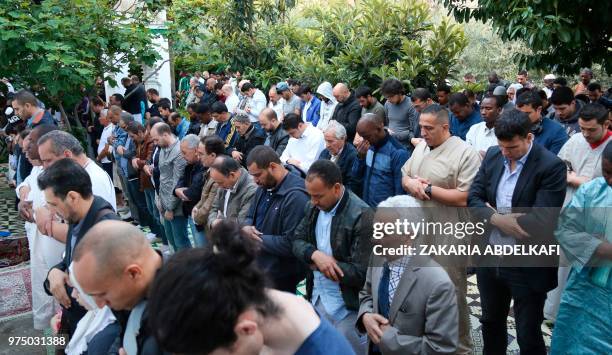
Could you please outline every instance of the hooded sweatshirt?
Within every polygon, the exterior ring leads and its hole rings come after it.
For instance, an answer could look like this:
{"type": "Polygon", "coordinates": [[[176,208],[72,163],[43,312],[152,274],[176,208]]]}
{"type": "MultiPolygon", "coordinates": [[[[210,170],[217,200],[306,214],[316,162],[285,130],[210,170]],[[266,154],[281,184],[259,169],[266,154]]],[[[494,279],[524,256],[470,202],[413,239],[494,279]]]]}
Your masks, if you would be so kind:
{"type": "Polygon", "coordinates": [[[316,126],[318,128],[323,131],[325,130],[334,112],[337,102],[333,95],[332,91],[333,89],[331,83],[326,81],[320,84],[317,89],[316,93],[323,96],[329,100],[327,103],[323,100],[321,100],[320,114],[320,118],[316,126]]]}

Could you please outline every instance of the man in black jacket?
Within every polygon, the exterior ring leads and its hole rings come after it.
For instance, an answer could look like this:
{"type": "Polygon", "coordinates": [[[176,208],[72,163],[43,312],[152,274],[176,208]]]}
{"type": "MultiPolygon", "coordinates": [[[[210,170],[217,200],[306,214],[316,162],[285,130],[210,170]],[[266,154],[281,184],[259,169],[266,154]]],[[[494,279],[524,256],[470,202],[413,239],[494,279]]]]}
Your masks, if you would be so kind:
{"type": "Polygon", "coordinates": [[[304,209],[308,200],[308,195],[305,189],[304,180],[299,176],[288,171],[282,164],[279,157],[272,148],[265,146],[258,146],[253,149],[247,159],[248,171],[258,186],[249,212],[246,217],[244,231],[253,239],[260,243],[261,249],[257,260],[259,265],[270,277],[274,283],[274,288],[288,292],[295,293],[297,284],[306,276],[306,268],[298,262],[292,250],[292,244],[294,237],[293,231],[304,216],[304,209]]]}
{"type": "Polygon", "coordinates": [[[310,167],[306,180],[306,188],[311,198],[304,217],[294,232],[293,251],[296,257],[313,270],[307,274],[307,296],[321,315],[326,317],[349,341],[357,354],[363,354],[365,350],[365,338],[359,336],[355,331],[355,325],[359,308],[359,293],[364,283],[369,256],[372,251],[371,239],[373,223],[373,212],[368,205],[343,186],[341,171],[335,164],[327,160],[318,160],[310,167]]]}
{"type": "Polygon", "coordinates": [[[56,162],[44,171],[38,178],[39,187],[43,191],[49,208],[69,223],[65,252],[63,260],[49,271],[44,286],[46,292],[54,297],[62,306],[62,328],[72,335],[76,329],[77,323],[87,311],[71,297],[72,289],[65,284],[68,278],[67,270],[72,260],[72,253],[87,231],[94,225],[100,221],[108,219],[118,219],[112,206],[100,197],[93,195],[91,181],[87,172],[75,161],[66,158],[56,162]]]}
{"type": "Polygon", "coordinates": [[[338,103],[331,119],[336,121],[343,125],[346,129],[349,142],[353,142],[356,134],[356,127],[358,122],[361,117],[361,107],[358,102],[353,93],[351,93],[347,85],[343,83],[338,83],[333,90],[333,94],[338,103]]]}
{"type": "Polygon", "coordinates": [[[342,173],[342,184],[360,197],[362,190],[362,178],[352,174],[352,167],[354,162],[357,158],[357,150],[347,139],[346,129],[336,121],[330,121],[324,133],[326,149],[323,150],[319,156],[319,159],[330,160],[336,164],[340,169],[342,173]]]}
{"type": "MultiPolygon", "coordinates": [[[[554,243],[553,234],[566,191],[566,166],[560,159],[539,145],[535,144],[528,115],[517,110],[511,110],[503,113],[496,123],[495,130],[499,145],[488,150],[477,175],[471,186],[468,197],[468,204],[479,221],[489,221],[486,237],[482,239],[488,246],[539,245],[545,246],[554,243]]],[[[506,324],[510,302],[514,299],[514,313],[517,325],[517,336],[521,354],[547,354],[541,331],[546,293],[557,286],[557,268],[550,265],[551,261],[543,257],[516,260],[516,256],[500,258],[495,256],[486,261],[487,267],[479,267],[476,272],[482,307],[481,319],[485,354],[506,354],[507,334],[506,324]],[[512,266],[501,266],[512,262],[512,266]],[[516,267],[530,265],[534,267],[516,267]]]]}
{"type": "Polygon", "coordinates": [[[283,128],[281,123],[278,119],[276,112],[272,109],[266,108],[259,114],[259,122],[262,128],[267,132],[268,136],[264,144],[272,148],[277,154],[280,157],[284,151],[288,143],[290,136],[283,128]]]}
{"type": "Polygon", "coordinates": [[[259,145],[263,145],[266,139],[266,135],[258,125],[251,123],[249,117],[245,114],[236,114],[233,119],[236,129],[239,133],[239,137],[236,142],[233,148],[230,149],[231,156],[239,162],[246,168],[246,159],[253,148],[259,145]]]}
{"type": "Polygon", "coordinates": [[[148,107],[147,101],[147,94],[143,85],[139,82],[135,83],[129,78],[124,78],[120,81],[125,88],[123,106],[124,110],[128,112],[133,115],[135,120],[141,122],[148,107]]]}
{"type": "Polygon", "coordinates": [[[181,199],[183,216],[188,216],[188,224],[194,238],[198,235],[203,233],[203,228],[195,224],[192,217],[192,209],[197,204],[200,199],[204,182],[203,174],[205,169],[200,162],[197,152],[197,148],[200,141],[199,137],[193,134],[189,134],[183,138],[180,144],[181,154],[187,163],[184,168],[184,172],[178,181],[173,193],[177,197],[181,199]]]}

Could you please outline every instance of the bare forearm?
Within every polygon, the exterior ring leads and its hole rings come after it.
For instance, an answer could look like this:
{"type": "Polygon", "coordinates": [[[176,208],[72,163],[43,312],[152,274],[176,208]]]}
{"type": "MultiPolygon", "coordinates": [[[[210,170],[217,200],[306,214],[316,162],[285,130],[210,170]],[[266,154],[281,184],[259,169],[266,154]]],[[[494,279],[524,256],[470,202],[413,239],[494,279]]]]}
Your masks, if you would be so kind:
{"type": "Polygon", "coordinates": [[[436,201],[445,205],[452,206],[463,207],[467,206],[467,200],[468,192],[460,191],[456,189],[446,189],[432,185],[431,194],[432,199],[436,201]]]}
{"type": "Polygon", "coordinates": [[[60,242],[65,244],[67,240],[68,228],[68,224],[55,221],[53,221],[52,224],[51,232],[49,236],[55,239],[60,242]]]}

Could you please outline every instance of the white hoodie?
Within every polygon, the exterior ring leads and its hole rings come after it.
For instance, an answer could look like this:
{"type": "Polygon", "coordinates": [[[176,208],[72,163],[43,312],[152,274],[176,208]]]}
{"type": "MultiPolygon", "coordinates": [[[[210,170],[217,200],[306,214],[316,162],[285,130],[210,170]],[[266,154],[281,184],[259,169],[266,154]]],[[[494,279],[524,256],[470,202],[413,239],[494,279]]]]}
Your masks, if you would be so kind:
{"type": "Polygon", "coordinates": [[[329,100],[327,103],[323,100],[321,100],[320,114],[320,118],[316,127],[323,131],[326,129],[333,114],[336,106],[337,102],[333,95],[333,89],[331,83],[327,82],[322,82],[318,87],[316,93],[323,96],[329,100]]]}

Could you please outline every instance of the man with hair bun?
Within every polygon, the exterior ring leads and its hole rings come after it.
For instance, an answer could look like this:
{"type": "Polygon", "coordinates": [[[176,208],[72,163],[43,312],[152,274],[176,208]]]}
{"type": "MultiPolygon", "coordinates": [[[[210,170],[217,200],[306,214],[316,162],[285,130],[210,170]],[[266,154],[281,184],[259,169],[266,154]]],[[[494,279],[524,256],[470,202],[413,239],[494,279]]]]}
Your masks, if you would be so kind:
{"type": "Polygon", "coordinates": [[[264,275],[254,264],[257,246],[239,227],[235,222],[223,221],[213,229],[211,234],[212,248],[198,248],[185,251],[179,257],[170,259],[158,274],[149,292],[150,296],[147,305],[150,329],[164,351],[176,353],[225,354],[257,354],[268,352],[275,354],[320,355],[350,355],[354,354],[346,339],[323,318],[319,316],[308,302],[301,297],[269,288],[264,275]],[[167,300],[180,300],[175,303],[167,300]]]}

